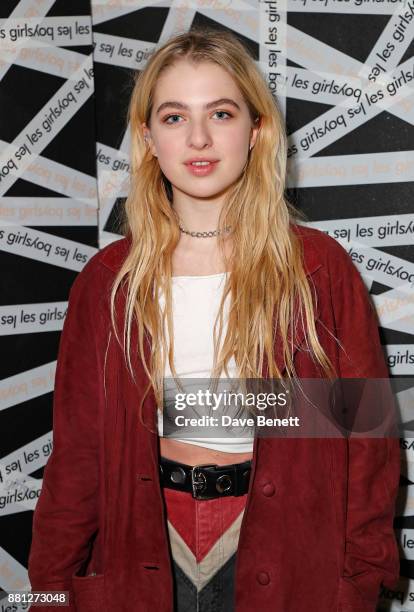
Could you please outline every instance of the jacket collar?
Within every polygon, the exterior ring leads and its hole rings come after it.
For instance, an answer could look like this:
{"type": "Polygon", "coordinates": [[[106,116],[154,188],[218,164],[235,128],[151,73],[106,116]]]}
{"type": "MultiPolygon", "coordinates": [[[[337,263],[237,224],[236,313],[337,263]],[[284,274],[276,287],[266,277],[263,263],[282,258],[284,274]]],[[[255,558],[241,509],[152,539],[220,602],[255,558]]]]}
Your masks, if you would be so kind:
{"type": "MultiPolygon", "coordinates": [[[[292,229],[301,238],[304,248],[304,264],[306,276],[310,276],[319,269],[322,265],[319,254],[314,245],[314,236],[313,231],[300,225],[292,224],[292,229]]],[[[112,243],[103,249],[100,254],[100,261],[112,271],[117,272],[122,264],[128,252],[132,242],[131,234],[129,233],[125,237],[112,243]]]]}

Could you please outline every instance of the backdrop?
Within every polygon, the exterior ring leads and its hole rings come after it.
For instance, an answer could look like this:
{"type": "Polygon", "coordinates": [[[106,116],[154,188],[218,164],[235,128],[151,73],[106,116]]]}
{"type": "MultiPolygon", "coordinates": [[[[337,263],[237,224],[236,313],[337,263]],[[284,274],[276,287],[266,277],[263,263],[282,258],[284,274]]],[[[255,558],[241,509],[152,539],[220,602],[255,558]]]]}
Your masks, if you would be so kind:
{"type": "MultiPolygon", "coordinates": [[[[33,513],[42,484],[42,473],[52,448],[52,409],[57,350],[66,310],[69,289],[79,271],[96,251],[118,238],[117,221],[128,190],[129,164],[128,156],[129,132],[125,116],[134,71],[141,70],[158,45],[174,34],[202,24],[234,32],[253,54],[285,116],[289,142],[288,197],[308,215],[309,225],[320,228],[339,240],[351,254],[367,285],[378,312],[382,339],[392,377],[402,379],[398,398],[404,421],[412,421],[414,358],[413,338],[414,266],[413,232],[414,120],[414,1],[382,0],[112,0],[0,0],[0,322],[1,348],[0,379],[0,597],[12,590],[28,588],[27,567],[33,513]]],[[[414,611],[414,437],[401,439],[403,473],[395,527],[401,550],[401,584],[395,592],[382,592],[380,610],[414,611]]]]}

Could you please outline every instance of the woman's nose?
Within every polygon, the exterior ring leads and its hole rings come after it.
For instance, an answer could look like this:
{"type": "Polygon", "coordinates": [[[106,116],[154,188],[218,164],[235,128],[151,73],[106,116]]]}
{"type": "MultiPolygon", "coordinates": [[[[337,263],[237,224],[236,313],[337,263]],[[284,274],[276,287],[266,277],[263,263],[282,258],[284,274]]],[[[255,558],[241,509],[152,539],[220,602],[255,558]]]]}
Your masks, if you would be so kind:
{"type": "Polygon", "coordinates": [[[207,127],[204,122],[194,122],[190,128],[188,139],[188,145],[197,147],[198,148],[208,145],[212,145],[212,138],[210,133],[207,127]]]}

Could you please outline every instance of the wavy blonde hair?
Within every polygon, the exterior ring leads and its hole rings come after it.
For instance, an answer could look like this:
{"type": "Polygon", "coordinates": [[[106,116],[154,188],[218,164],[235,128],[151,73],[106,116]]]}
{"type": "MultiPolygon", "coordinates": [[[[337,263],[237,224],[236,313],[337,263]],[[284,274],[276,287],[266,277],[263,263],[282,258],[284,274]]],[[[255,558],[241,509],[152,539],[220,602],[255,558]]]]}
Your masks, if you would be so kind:
{"type": "Polygon", "coordinates": [[[138,332],[138,350],[149,382],[140,406],[140,420],[144,398],[152,385],[158,405],[162,408],[163,392],[164,354],[168,356],[171,373],[177,378],[173,357],[174,351],[171,297],[172,255],[180,239],[179,219],[173,206],[171,186],[144,142],[141,125],[144,121],[149,128],[155,87],[161,74],[177,60],[187,59],[193,62],[214,62],[231,74],[246,102],[253,123],[259,121],[260,130],[241,175],[228,191],[219,219],[219,227],[231,226],[233,234],[232,255],[227,261],[224,250],[224,233],[218,236],[218,246],[231,272],[227,278],[213,332],[214,362],[212,377],[219,376],[223,368],[228,375],[227,364],[233,355],[241,379],[261,379],[265,359],[269,378],[282,378],[274,356],[274,346],[278,327],[287,377],[294,377],[293,346],[288,334],[290,325],[303,324],[306,330],[305,343],[313,358],[330,378],[333,374],[333,367],[318,339],[314,318],[312,291],[304,270],[301,242],[289,224],[301,214],[284,198],[287,151],[287,141],[283,118],[263,76],[242,43],[232,33],[203,29],[198,29],[177,35],[158,48],[141,72],[136,75],[127,115],[131,134],[131,181],[120,232],[131,236],[131,248],[114,281],[111,294],[111,318],[117,340],[121,342],[115,321],[115,298],[120,285],[126,286],[125,321],[122,346],[128,367],[134,380],[135,376],[131,361],[131,328],[135,319],[138,332]],[[231,296],[226,333],[221,351],[218,355],[223,329],[223,304],[229,292],[231,296]],[[164,291],[166,308],[162,312],[155,297],[159,290],[164,291]],[[164,332],[165,316],[171,345],[168,349],[164,332]],[[145,348],[150,355],[148,364],[145,348]]]}

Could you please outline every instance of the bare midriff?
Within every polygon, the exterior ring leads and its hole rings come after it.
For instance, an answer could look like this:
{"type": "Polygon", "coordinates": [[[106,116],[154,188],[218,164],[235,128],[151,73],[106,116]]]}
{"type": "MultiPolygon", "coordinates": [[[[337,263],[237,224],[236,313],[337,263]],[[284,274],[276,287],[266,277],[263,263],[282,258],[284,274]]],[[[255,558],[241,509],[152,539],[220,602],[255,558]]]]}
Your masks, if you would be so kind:
{"type": "Polygon", "coordinates": [[[168,438],[164,438],[160,437],[160,455],[169,459],[192,466],[200,464],[208,464],[227,465],[235,463],[240,463],[252,459],[253,452],[241,453],[233,453],[218,451],[193,444],[182,442],[168,438]]]}

